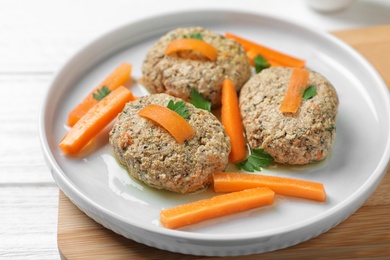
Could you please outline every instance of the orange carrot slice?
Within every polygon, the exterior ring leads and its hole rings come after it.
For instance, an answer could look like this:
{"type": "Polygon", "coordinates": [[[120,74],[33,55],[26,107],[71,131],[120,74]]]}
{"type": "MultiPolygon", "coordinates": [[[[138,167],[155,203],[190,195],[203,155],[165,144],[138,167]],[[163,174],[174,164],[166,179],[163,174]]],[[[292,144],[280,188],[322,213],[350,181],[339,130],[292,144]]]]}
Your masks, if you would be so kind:
{"type": "Polygon", "coordinates": [[[265,59],[274,61],[283,66],[293,67],[297,67],[301,68],[305,67],[306,61],[289,55],[288,55],[278,51],[259,44],[253,42],[228,32],[226,32],[224,37],[232,39],[241,44],[245,50],[246,51],[248,51],[252,49],[255,50],[265,58],[265,59]]]}
{"type": "Polygon", "coordinates": [[[205,199],[163,210],[160,213],[160,221],[163,226],[167,228],[173,229],[197,223],[202,221],[227,215],[247,210],[258,207],[272,204],[274,200],[274,192],[268,188],[264,187],[259,188],[250,189],[216,196],[209,199],[205,199]]]}
{"type": "Polygon", "coordinates": [[[95,105],[72,127],[59,144],[59,146],[63,153],[67,155],[75,155],[79,152],[102,130],[121,112],[127,102],[132,101],[134,98],[131,91],[126,88],[121,86],[108,95],[95,105]]]}
{"type": "Polygon", "coordinates": [[[215,61],[217,57],[218,53],[216,49],[210,44],[202,40],[195,39],[191,38],[186,38],[182,39],[179,39],[175,40],[168,44],[164,54],[168,55],[181,51],[196,51],[200,53],[211,61],[215,61]]]}
{"type": "MultiPolygon", "coordinates": [[[[254,49],[251,49],[246,52],[246,53],[249,60],[252,66],[256,66],[255,65],[254,59],[259,55],[261,55],[262,54],[258,52],[258,51],[254,49]]],[[[268,58],[267,62],[272,66],[270,67],[282,66],[282,65],[272,60],[269,60],[268,58]]]]}
{"type": "Polygon", "coordinates": [[[191,125],[182,117],[177,113],[166,107],[158,105],[150,104],[141,109],[138,113],[140,116],[151,120],[158,124],[164,128],[175,138],[177,142],[181,144],[195,133],[195,131],[191,125]]]}
{"type": "Polygon", "coordinates": [[[273,176],[269,176],[254,174],[250,174],[238,172],[213,172],[214,191],[219,192],[230,192],[248,189],[258,187],[267,187],[274,191],[277,195],[278,194],[303,198],[325,202],[326,200],[326,193],[323,184],[309,181],[283,177],[273,176]]]}
{"type": "Polygon", "coordinates": [[[93,90],[89,94],[89,95],[85,97],[83,101],[76,106],[68,115],[68,120],[67,125],[71,126],[75,125],[78,120],[86,113],[87,113],[89,109],[100,101],[96,99],[92,96],[98,93],[98,90],[103,88],[105,85],[109,91],[114,90],[120,86],[125,84],[129,79],[131,75],[132,67],[129,63],[122,63],[103,81],[93,90]]]}
{"type": "Polygon", "coordinates": [[[231,152],[228,159],[232,162],[238,162],[244,160],[246,156],[246,145],[243,128],[241,116],[239,107],[237,93],[234,84],[230,79],[224,79],[222,87],[222,96],[221,119],[222,124],[225,128],[226,132],[230,139],[231,148],[231,152]]]}
{"type": "Polygon", "coordinates": [[[284,98],[279,108],[282,113],[296,113],[298,110],[302,102],[302,96],[307,86],[309,79],[309,71],[305,69],[293,68],[288,87],[284,98]]]}

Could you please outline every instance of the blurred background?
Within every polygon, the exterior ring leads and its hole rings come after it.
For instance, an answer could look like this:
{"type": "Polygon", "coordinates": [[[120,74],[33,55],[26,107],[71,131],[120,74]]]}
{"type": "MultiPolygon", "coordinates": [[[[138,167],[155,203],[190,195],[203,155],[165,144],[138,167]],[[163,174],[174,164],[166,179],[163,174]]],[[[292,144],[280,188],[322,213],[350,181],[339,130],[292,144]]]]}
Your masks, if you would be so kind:
{"type": "Polygon", "coordinates": [[[150,16],[181,10],[222,8],[255,12],[272,15],[322,30],[328,31],[359,27],[363,27],[390,23],[390,0],[353,0],[347,8],[339,10],[326,12],[316,11],[309,6],[314,5],[321,6],[317,2],[329,4],[322,5],[332,7],[333,3],[337,5],[345,0],[224,0],[204,0],[188,1],[166,0],[150,0],[134,1],[118,0],[104,1],[84,0],[80,1],[74,0],[60,1],[38,0],[25,1],[21,0],[0,0],[0,72],[14,72],[30,70],[34,68],[43,72],[50,72],[58,68],[72,53],[100,35],[120,25],[150,16]]]}

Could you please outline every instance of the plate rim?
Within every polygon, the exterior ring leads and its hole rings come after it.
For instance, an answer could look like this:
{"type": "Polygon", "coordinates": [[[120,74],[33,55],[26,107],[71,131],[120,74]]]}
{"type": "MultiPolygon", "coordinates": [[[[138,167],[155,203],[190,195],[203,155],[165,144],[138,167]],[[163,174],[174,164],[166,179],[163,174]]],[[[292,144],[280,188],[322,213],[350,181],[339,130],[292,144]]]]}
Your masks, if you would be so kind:
{"type": "MultiPolygon", "coordinates": [[[[326,32],[316,31],[310,27],[274,16],[257,12],[252,12],[240,10],[234,10],[219,8],[205,10],[201,9],[193,10],[168,12],[154,16],[143,18],[117,27],[105,33],[90,41],[78,50],[65,61],[53,77],[44,99],[39,118],[39,134],[41,145],[47,165],[48,165],[57,184],[64,192],[67,197],[83,211],[87,210],[91,211],[98,209],[102,215],[108,216],[126,225],[135,225],[140,223],[132,223],[117,214],[106,209],[95,202],[73,185],[71,181],[62,170],[53,155],[51,151],[46,131],[45,120],[50,94],[54,90],[55,82],[67,66],[81,54],[96,43],[131,26],[148,22],[152,20],[157,21],[168,16],[183,16],[183,14],[195,14],[208,12],[209,14],[216,13],[227,15],[231,14],[256,16],[258,18],[262,18],[274,20],[306,30],[315,35],[327,38],[327,39],[340,45],[356,58],[363,62],[366,67],[371,70],[370,74],[374,75],[382,93],[385,90],[389,92],[383,80],[371,64],[359,53],[350,46],[336,37],[326,32]],[[78,201],[74,202],[74,196],[77,196],[78,201]]],[[[360,197],[368,197],[376,187],[380,181],[384,176],[390,160],[390,138],[388,138],[388,145],[377,166],[369,178],[356,191],[343,201],[331,209],[324,212],[311,219],[310,217],[309,226],[327,218],[344,207],[351,204],[351,201],[356,201],[360,197]],[[373,190],[367,194],[367,190],[373,190]]],[[[274,229],[270,230],[268,234],[252,232],[238,235],[233,238],[222,234],[203,234],[188,232],[184,232],[179,230],[159,229],[153,228],[148,225],[143,225],[135,227],[160,235],[167,235],[179,239],[187,239],[203,241],[215,241],[215,238],[222,242],[243,241],[253,240],[254,238],[274,236],[274,229]]],[[[279,228],[275,230],[283,229],[283,232],[278,232],[279,235],[308,225],[308,219],[291,226],[286,231],[286,228],[279,228]]],[[[385,103],[390,112],[390,102],[385,103]]],[[[352,213],[362,205],[358,205],[355,209],[351,209],[352,213]]],[[[390,94],[387,92],[387,100],[390,101],[390,94]]],[[[328,228],[330,228],[344,220],[341,220],[328,228]]]]}

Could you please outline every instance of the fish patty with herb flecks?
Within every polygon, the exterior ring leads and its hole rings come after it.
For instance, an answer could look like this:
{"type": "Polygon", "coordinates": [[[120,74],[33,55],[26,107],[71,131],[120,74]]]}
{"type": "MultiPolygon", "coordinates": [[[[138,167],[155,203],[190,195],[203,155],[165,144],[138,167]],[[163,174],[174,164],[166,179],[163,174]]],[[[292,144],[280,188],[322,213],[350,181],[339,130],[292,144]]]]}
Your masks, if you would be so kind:
{"type": "Polygon", "coordinates": [[[203,97],[211,102],[213,107],[218,107],[221,103],[221,95],[222,83],[225,78],[228,78],[234,82],[237,92],[242,86],[251,76],[251,67],[245,51],[242,46],[234,41],[212,31],[199,27],[191,27],[189,28],[180,28],[169,32],[158,40],[151,48],[147,54],[144,62],[142,66],[142,84],[152,93],[166,93],[183,99],[188,101],[192,89],[196,89],[203,97]],[[194,35],[215,47],[218,52],[216,61],[210,61],[192,52],[187,52],[168,55],[165,55],[165,51],[169,43],[177,39],[181,39],[185,37],[190,37],[194,35]]]}
{"type": "Polygon", "coordinates": [[[290,80],[292,68],[275,67],[264,70],[250,79],[243,87],[240,93],[239,102],[245,130],[248,142],[251,148],[262,148],[276,160],[274,161],[282,164],[301,165],[323,160],[330,152],[335,138],[336,130],[336,119],[339,101],[337,94],[334,88],[326,78],[314,71],[310,71],[308,86],[312,85],[316,87],[317,94],[307,100],[303,100],[298,112],[293,114],[287,114],[280,112],[279,107],[285,95],[290,80]]]}
{"type": "Polygon", "coordinates": [[[150,104],[160,105],[166,107],[170,100],[176,102],[184,100],[165,94],[153,94],[128,103],[124,109],[119,115],[109,135],[109,140],[119,161],[127,168],[131,176],[155,188],[168,190],[179,193],[190,193],[207,187],[211,182],[211,173],[218,171],[223,171],[227,165],[230,151],[230,142],[223,126],[215,116],[208,111],[196,108],[191,104],[185,103],[189,113],[188,123],[194,128],[195,134],[181,145],[162,127],[150,120],[139,116],[138,111],[150,104]]]}

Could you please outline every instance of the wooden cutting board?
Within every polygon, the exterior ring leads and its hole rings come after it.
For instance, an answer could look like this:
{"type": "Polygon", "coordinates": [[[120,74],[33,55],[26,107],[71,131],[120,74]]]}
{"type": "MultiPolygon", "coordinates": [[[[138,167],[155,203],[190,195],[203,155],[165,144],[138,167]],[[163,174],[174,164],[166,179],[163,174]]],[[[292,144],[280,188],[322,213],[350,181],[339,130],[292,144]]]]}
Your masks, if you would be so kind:
{"type": "MultiPolygon", "coordinates": [[[[345,221],[329,231],[313,239],[289,248],[263,254],[237,257],[229,257],[229,259],[241,259],[245,260],[256,259],[309,259],[313,258],[317,259],[366,258],[380,257],[385,258],[390,257],[390,169],[375,192],[359,210],[345,221]]],[[[182,259],[186,260],[203,259],[218,259],[213,257],[204,257],[178,254],[164,251],[146,246],[120,236],[96,223],[77,208],[61,191],[59,201],[58,232],[58,246],[62,257],[68,259],[182,259]]],[[[348,43],[368,59],[381,75],[390,89],[390,25],[374,27],[334,32],[333,34],[348,43]]]]}

